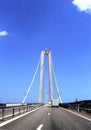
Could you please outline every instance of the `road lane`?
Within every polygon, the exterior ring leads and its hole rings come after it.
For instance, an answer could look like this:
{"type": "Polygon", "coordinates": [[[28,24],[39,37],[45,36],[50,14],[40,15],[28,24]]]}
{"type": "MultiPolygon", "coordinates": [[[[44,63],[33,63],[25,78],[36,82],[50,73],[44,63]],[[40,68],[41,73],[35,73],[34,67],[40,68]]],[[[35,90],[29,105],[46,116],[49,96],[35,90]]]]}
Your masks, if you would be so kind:
{"type": "Polygon", "coordinates": [[[78,116],[68,112],[69,111],[66,111],[60,108],[52,108],[49,106],[42,106],[42,108],[41,108],[35,112],[31,113],[30,114],[15,121],[13,121],[13,122],[2,127],[1,129],[10,130],[37,130],[37,129],[40,125],[40,129],[43,130],[91,130],[91,122],[78,116]]]}

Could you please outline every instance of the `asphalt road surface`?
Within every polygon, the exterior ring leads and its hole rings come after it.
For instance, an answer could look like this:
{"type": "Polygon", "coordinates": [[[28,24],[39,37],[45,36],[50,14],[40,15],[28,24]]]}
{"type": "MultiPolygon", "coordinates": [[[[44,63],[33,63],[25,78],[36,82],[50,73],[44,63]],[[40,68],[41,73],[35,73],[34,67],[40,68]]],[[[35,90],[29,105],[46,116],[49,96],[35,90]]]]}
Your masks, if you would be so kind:
{"type": "Polygon", "coordinates": [[[68,112],[68,111],[65,110],[60,108],[53,108],[49,106],[42,106],[40,109],[25,116],[20,118],[0,128],[0,130],[91,130],[91,121],[89,121],[78,116],[68,112]]]}

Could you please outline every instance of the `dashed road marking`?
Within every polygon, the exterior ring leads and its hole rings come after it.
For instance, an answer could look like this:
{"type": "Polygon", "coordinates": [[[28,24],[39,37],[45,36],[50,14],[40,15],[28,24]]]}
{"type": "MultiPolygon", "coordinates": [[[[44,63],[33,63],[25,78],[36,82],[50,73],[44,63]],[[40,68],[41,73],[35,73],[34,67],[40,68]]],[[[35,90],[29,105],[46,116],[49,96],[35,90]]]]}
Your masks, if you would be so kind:
{"type": "Polygon", "coordinates": [[[50,113],[47,114],[50,115],[50,113]]]}
{"type": "Polygon", "coordinates": [[[40,124],[37,128],[36,130],[41,130],[44,125],[42,124],[40,124]]]}

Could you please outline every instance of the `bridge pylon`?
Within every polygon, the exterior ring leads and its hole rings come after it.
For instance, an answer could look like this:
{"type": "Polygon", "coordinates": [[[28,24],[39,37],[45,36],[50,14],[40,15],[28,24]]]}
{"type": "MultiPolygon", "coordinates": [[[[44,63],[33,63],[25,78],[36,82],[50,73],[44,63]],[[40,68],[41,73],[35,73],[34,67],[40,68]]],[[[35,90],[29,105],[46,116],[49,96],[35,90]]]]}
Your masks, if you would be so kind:
{"type": "Polygon", "coordinates": [[[61,104],[62,102],[62,101],[59,90],[55,74],[53,65],[52,60],[52,55],[51,50],[43,50],[42,49],[41,54],[37,67],[35,72],[33,76],[33,78],[31,82],[25,95],[22,102],[24,104],[26,100],[26,98],[27,98],[30,91],[35,80],[37,73],[39,69],[40,66],[40,77],[39,92],[39,97],[38,102],[41,103],[42,103],[42,92],[43,94],[42,90],[43,92],[43,88],[44,74],[44,59],[46,54],[48,57],[48,65],[49,79],[49,83],[50,97],[50,101],[52,102],[53,97],[54,99],[53,95],[54,97],[53,90],[53,84],[52,83],[53,79],[54,79],[57,91],[59,98],[61,104]]]}
{"type": "Polygon", "coordinates": [[[52,101],[53,96],[53,92],[52,81],[52,57],[51,50],[42,50],[41,52],[40,65],[40,81],[39,94],[39,103],[42,103],[42,94],[43,86],[44,72],[44,56],[47,55],[48,55],[48,61],[49,75],[49,81],[50,95],[50,100],[52,101]]]}

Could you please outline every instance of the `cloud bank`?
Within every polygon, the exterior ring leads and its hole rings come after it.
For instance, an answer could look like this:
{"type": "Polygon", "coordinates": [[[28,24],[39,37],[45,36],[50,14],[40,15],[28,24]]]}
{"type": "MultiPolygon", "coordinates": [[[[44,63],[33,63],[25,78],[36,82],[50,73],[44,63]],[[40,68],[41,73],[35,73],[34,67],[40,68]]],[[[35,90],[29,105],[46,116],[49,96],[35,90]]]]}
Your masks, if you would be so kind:
{"type": "Polygon", "coordinates": [[[83,11],[89,13],[91,13],[91,0],[73,0],[72,3],[72,4],[76,6],[79,11],[83,11]]]}
{"type": "Polygon", "coordinates": [[[5,31],[0,31],[0,36],[4,36],[8,35],[7,31],[3,30],[5,31]]]}

